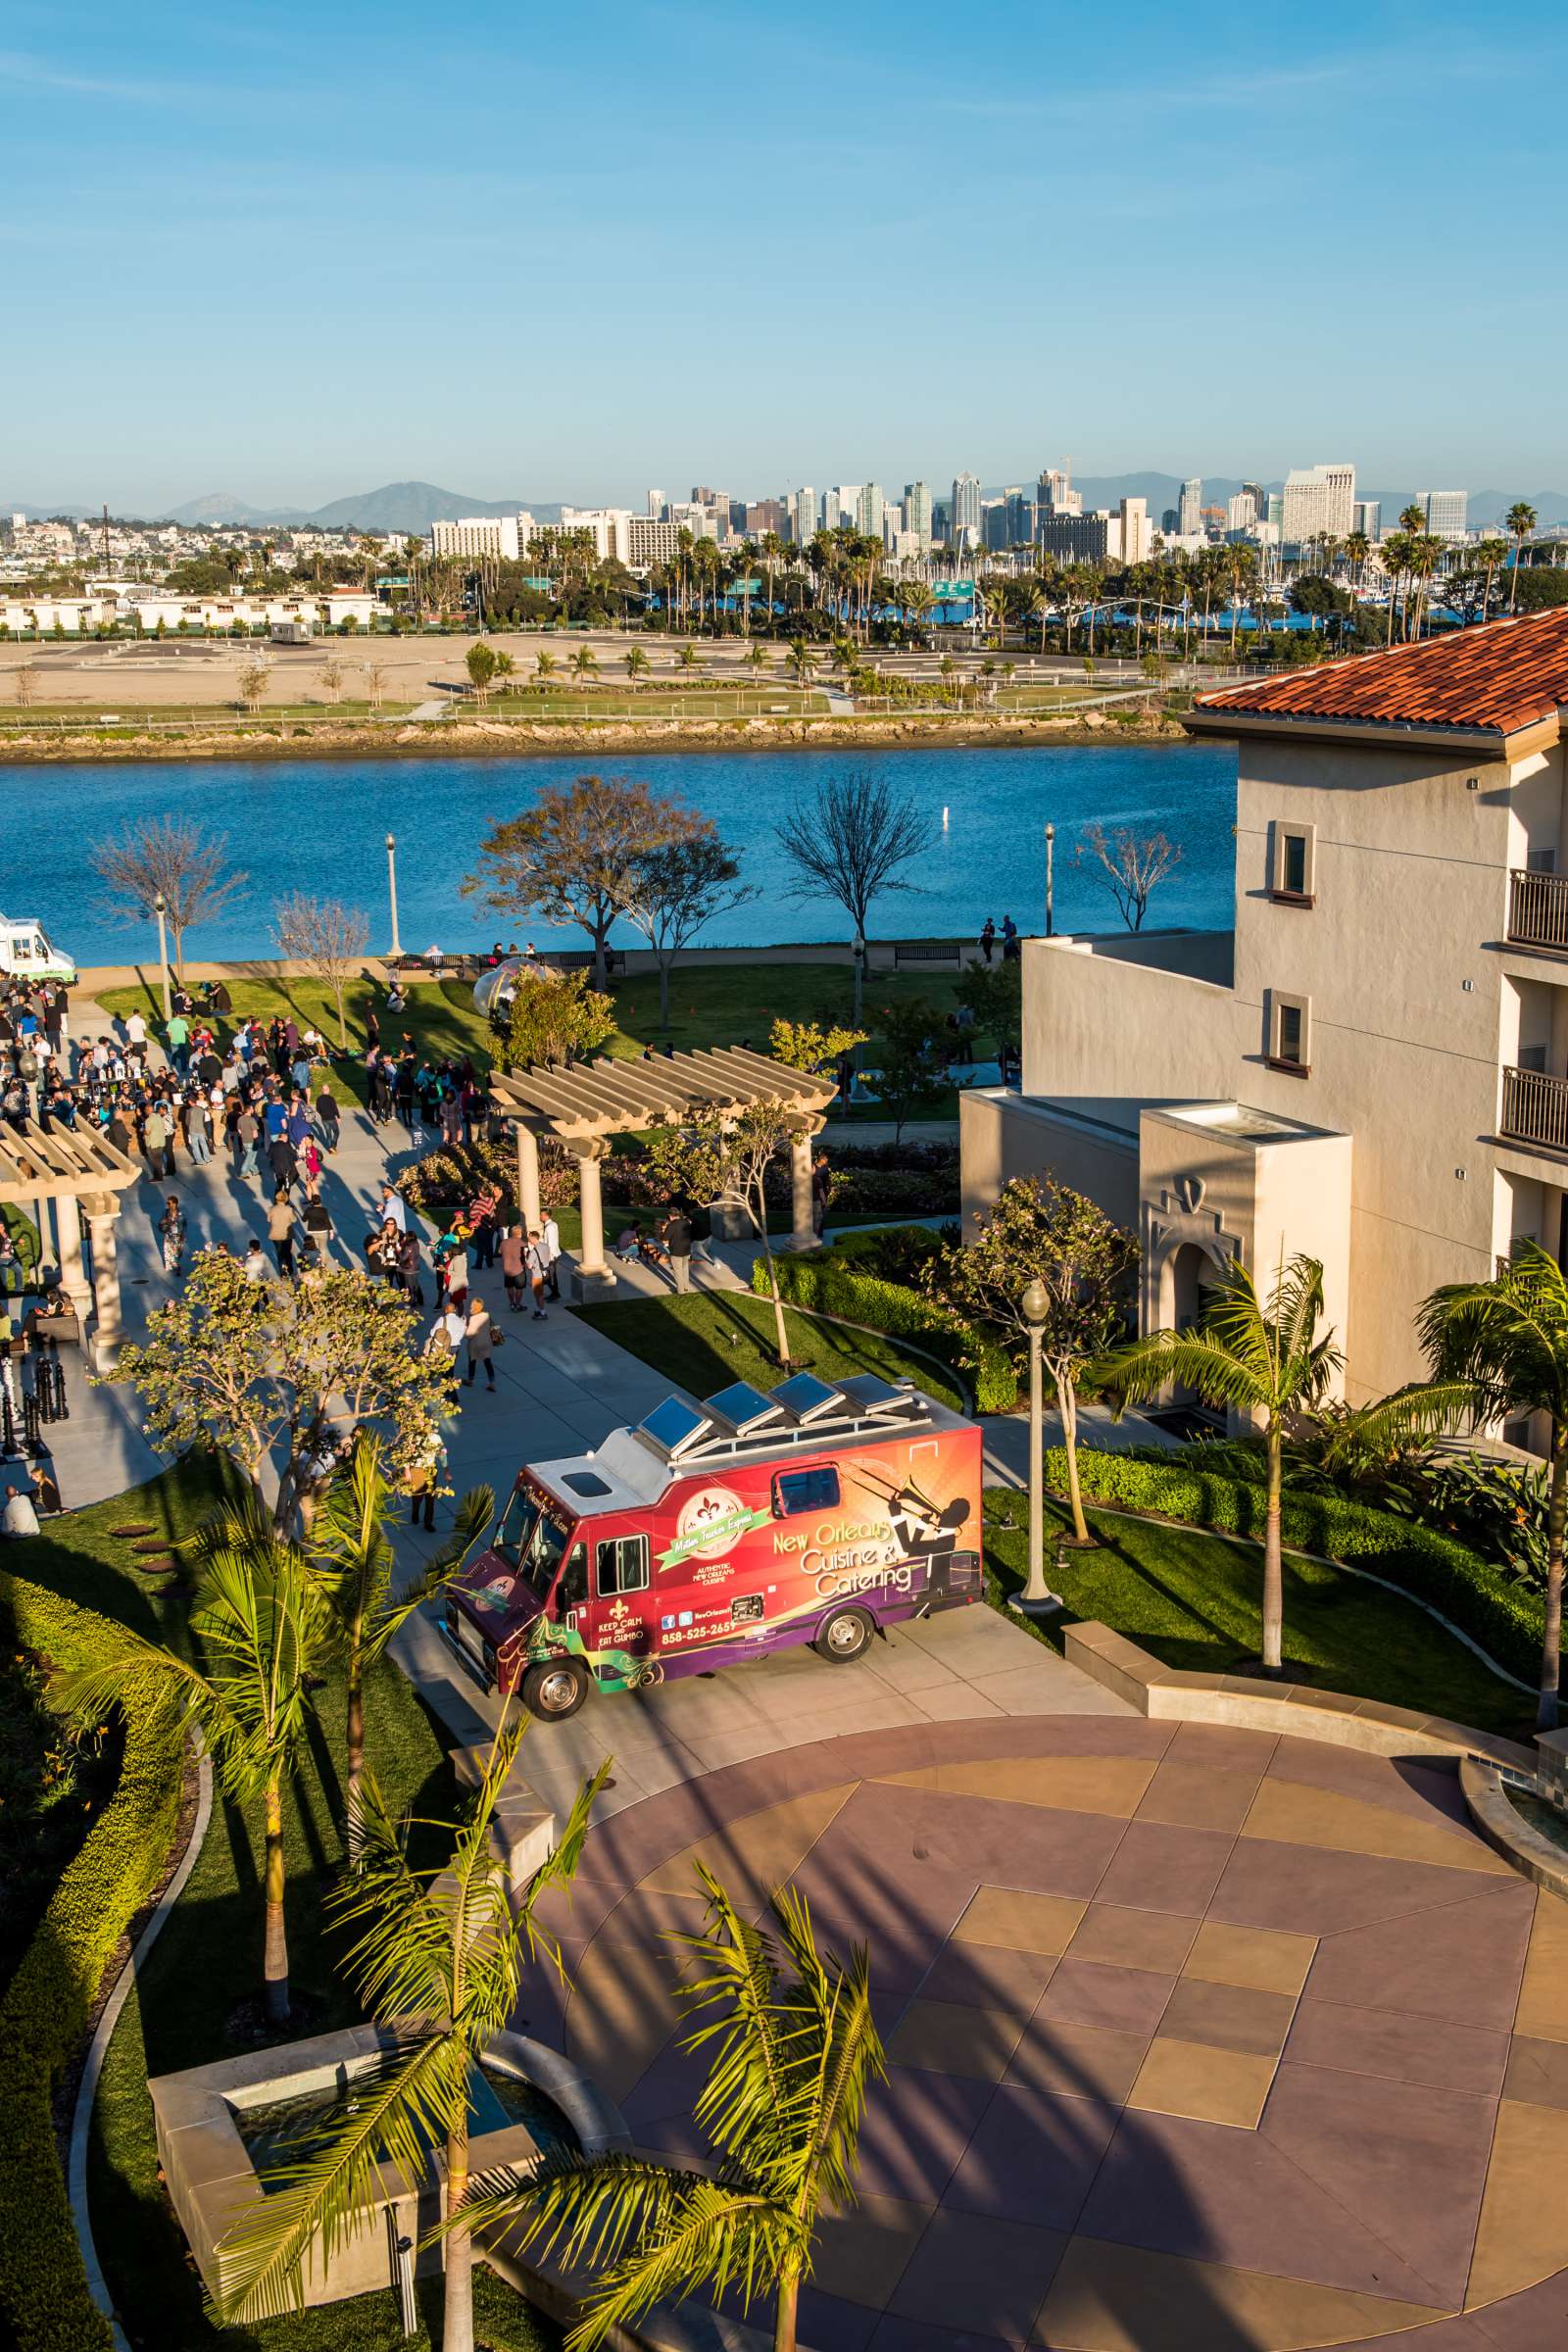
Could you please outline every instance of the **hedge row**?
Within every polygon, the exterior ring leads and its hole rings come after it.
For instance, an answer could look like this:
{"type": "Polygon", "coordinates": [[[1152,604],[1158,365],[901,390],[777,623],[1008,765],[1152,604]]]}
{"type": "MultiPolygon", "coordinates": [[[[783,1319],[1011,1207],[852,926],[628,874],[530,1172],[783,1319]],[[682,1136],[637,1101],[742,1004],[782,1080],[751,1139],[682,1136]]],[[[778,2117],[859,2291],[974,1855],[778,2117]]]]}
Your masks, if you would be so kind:
{"type": "MultiPolygon", "coordinates": [[[[1282,1506],[1282,1535],[1286,1545],[1367,1570],[1427,1603],[1471,1637],[1499,1665],[1532,1684],[1539,1677],[1544,1622],[1541,1598],[1450,1537],[1335,1495],[1286,1492],[1282,1506]]],[[[1262,1485],[1190,1467],[1177,1456],[1159,1463],[1143,1456],[1079,1447],[1079,1471],[1085,1499],[1152,1513],[1184,1523],[1260,1540],[1264,1531],[1267,1493],[1262,1485]]],[[[1066,1494],[1066,1453],[1054,1447],[1047,1454],[1047,1477],[1053,1493],[1066,1494]]]]}
{"type": "MultiPolygon", "coordinates": [[[[838,1261],[838,1251],[829,1250],[775,1256],[780,1292],[791,1303],[867,1326],[890,1337],[911,1341],[956,1373],[960,1387],[972,1389],[979,1413],[1009,1412],[1017,1403],[1017,1380],[1010,1362],[1000,1349],[979,1341],[950,1312],[901,1284],[859,1272],[838,1261]]],[[[753,1266],[753,1289],[761,1296],[769,1296],[766,1261],[759,1254],[753,1266]]]]}
{"type": "MultiPolygon", "coordinates": [[[[166,1728],[153,1729],[127,1705],[123,1756],[116,1790],[66,1872],[0,2005],[0,2305],[19,2352],[94,2352],[113,2343],[110,2327],[89,2294],[58,2154],[52,2115],[53,2079],[80,2050],[92,2002],[125,1928],[161,1874],[175,1830],[182,1776],[178,1736],[166,1728]]],[[[69,1670],[96,1662],[115,1644],[115,1629],[96,1615],[13,1576],[0,1574],[0,1607],[15,1642],[69,1670]]]]}

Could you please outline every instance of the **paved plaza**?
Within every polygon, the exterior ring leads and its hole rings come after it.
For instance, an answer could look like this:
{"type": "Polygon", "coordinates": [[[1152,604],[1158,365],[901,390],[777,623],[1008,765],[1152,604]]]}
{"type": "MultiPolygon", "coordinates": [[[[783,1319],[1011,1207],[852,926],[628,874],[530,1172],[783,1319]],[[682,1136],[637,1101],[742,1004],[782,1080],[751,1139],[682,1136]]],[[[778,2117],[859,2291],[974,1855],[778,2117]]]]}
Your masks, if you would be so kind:
{"type": "Polygon", "coordinates": [[[1468,1828],[1452,1772],[1253,1732],[1108,1717],[1031,1716],[862,1732],[793,1748],[785,1781],[769,1758],[718,1769],[623,1811],[592,1831],[574,1894],[549,1900],[570,1959],[570,1996],[543,1993],[529,2029],[561,2043],[617,2099],[639,2143],[678,2160],[707,2154],[691,2117],[702,2067],[680,2049],[664,1936],[699,1923],[693,1865],[705,1859],[756,1917],[769,1886],[792,1877],[825,1941],[865,1938],[891,2079],[871,2094],[858,2210],[830,2222],[800,2319],[812,2352],[1275,2352],[1408,2336],[1412,2352],[1561,2352],[1568,2330],[1568,2222],[1558,2166],[1568,2109],[1568,1908],[1518,1879],[1468,1828]]]}

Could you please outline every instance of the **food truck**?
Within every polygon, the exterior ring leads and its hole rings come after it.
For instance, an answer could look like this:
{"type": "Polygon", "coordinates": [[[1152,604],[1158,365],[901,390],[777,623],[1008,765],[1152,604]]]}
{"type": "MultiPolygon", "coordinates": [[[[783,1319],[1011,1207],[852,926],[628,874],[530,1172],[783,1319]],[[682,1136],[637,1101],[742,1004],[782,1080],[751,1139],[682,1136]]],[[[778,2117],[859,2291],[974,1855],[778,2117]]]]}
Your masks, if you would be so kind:
{"type": "Polygon", "coordinates": [[[0,978],[18,978],[33,981],[58,981],[74,986],[77,969],[72,956],[54,948],[41,925],[34,919],[12,920],[0,915],[0,978]]]}
{"type": "Polygon", "coordinates": [[[596,1452],[523,1467],[485,1552],[445,1589],[442,1633],[466,1671],[488,1690],[519,1693],[533,1715],[551,1721],[573,1715],[592,1689],[619,1692],[809,1642],[828,1661],[853,1661],[888,1624],[982,1599],[980,1428],[913,1388],[864,1375],[830,1384],[803,1371],[768,1393],[738,1382],[696,1406],[671,1396],[637,1426],[616,1430],[596,1452]]]}

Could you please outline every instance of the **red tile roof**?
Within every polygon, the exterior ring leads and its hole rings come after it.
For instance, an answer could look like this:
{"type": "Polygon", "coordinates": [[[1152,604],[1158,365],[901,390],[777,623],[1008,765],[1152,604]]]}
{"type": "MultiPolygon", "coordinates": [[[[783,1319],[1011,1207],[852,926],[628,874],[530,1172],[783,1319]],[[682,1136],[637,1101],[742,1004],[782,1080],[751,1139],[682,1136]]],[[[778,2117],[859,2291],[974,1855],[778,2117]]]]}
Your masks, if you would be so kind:
{"type": "Polygon", "coordinates": [[[1320,720],[1400,728],[1493,730],[1505,737],[1568,706],[1568,609],[1557,609],[1476,626],[1414,645],[1329,662],[1263,682],[1202,695],[1193,715],[1221,722],[1224,714],[1284,722],[1320,720]]]}

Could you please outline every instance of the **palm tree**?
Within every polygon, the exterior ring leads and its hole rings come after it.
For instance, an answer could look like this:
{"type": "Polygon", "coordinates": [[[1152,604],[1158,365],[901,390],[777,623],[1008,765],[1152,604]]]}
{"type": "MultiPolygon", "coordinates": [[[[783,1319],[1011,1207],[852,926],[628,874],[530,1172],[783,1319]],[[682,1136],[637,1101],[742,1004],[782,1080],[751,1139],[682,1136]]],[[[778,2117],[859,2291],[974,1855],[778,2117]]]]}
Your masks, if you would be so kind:
{"type": "Polygon", "coordinates": [[[765,650],[760,643],[754,642],[750,646],[743,660],[756,675],[760,675],[768,665],[768,660],[765,650]]]}
{"type": "Polygon", "coordinates": [[[391,1587],[396,1564],[390,1531],[397,1505],[384,1470],[380,1439],[363,1431],[357,1438],[347,1465],[332,1482],[312,1530],[307,1550],[310,1566],[330,1613],[335,1646],[343,1659],[346,1683],[346,1791],[350,1831],[353,1836],[364,1762],[364,1680],[410,1616],[465,1564],[495,1517],[494,1490],[482,1485],[466,1493],[457,1504],[455,1532],[426,1561],[420,1577],[394,1599],[391,1587]]]}
{"type": "Polygon", "coordinates": [[[1519,564],[1524,542],[1536,528],[1538,517],[1537,511],[1528,502],[1520,501],[1510,507],[1504,518],[1505,527],[1515,540],[1514,562],[1511,571],[1509,612],[1515,612],[1519,564]]]}
{"type": "Polygon", "coordinates": [[[1371,543],[1367,534],[1360,530],[1353,530],[1347,537],[1345,543],[1345,554],[1352,568],[1352,575],[1359,586],[1364,579],[1364,570],[1370,552],[1371,543]]]}
{"type": "Polygon", "coordinates": [[[711,2172],[675,2169],[637,2152],[549,2157],[526,2185],[474,2200],[472,2214],[487,2227],[514,2227],[595,2277],[585,2318],[569,2338],[571,2352],[591,2352],[660,2302],[736,2289],[747,2308],[761,2293],[775,2296],[774,2352],[796,2352],[798,2292],[811,2274],[816,2227],[824,2205],[843,2211],[854,2204],[860,2129],[869,2085],[886,2077],[886,2060],[871,2009],[866,1949],[857,1945],[846,1964],[818,1950],[806,1901],[791,1887],[771,1897],[772,1934],[742,1919],[727,1892],[704,1866],[698,1868],[709,1908],[704,1931],[674,1937],[689,1963],[675,1991],[700,2020],[682,2046],[710,2052],[710,2072],[693,2113],[718,2153],[711,2172]]]}
{"type": "Polygon", "coordinates": [[[570,661],[570,668],[578,681],[586,683],[598,675],[599,665],[592,648],[586,644],[581,644],[575,650],[570,661]]]}
{"type": "Polygon", "coordinates": [[[1125,1403],[1145,1397],[1174,1381],[1189,1387],[1207,1404],[1261,1421],[1267,1468],[1262,1611],[1262,1668],[1269,1675],[1282,1670],[1283,1592],[1281,1551],[1281,1507],[1284,1440],[1291,1420],[1317,1405],[1344,1360],[1331,1335],[1317,1333],[1323,1302],[1323,1269],[1319,1261],[1300,1254],[1281,1266],[1266,1303],[1260,1298],[1250,1273],[1239,1264],[1227,1270],[1207,1295],[1195,1330],[1155,1332],[1109,1354],[1088,1375],[1125,1403]]]}
{"type": "Polygon", "coordinates": [[[362,1784],[357,1866],[327,1900],[338,1927],[359,1931],[343,1964],[362,2001],[388,2037],[375,2063],[352,2079],[356,2102],[339,2129],[270,2177],[270,2191],[221,2245],[223,2320],[254,2321],[303,2306],[303,2272],[313,2259],[324,2269],[384,2193],[380,2169],[389,2163],[411,2191],[429,2180],[431,2147],[443,2149],[444,2352],[473,2352],[472,2228],[468,2159],[470,2080],[494,2036],[508,2027],[522,1992],[524,1970],[540,1953],[561,1970],[561,1949],[533,1918],[541,1894],[572,1880],[608,1763],[581,1788],[552,1854],[523,1886],[491,1851],[491,1823],[525,1728],[525,1720],[497,1732],[479,1788],[467,1806],[446,1863],[417,1869],[408,1858],[408,1831],[444,1826],[394,1820],[372,1773],[362,1784]]]}
{"type": "Polygon", "coordinates": [[[1430,1366],[1430,1377],[1352,1416],[1337,1442],[1340,1446],[1361,1434],[1373,1441],[1439,1429],[1466,1418],[1477,1428],[1527,1415],[1544,1415],[1549,1423],[1546,1587],[1537,1728],[1553,1729],[1558,1719],[1565,1528],[1568,1524],[1568,1276],[1549,1253],[1533,1241],[1517,1243],[1511,1257],[1492,1281],[1443,1286],[1426,1299],[1417,1317],[1417,1333],[1430,1366]]]}
{"type": "Polygon", "coordinates": [[[1482,619],[1484,624],[1490,613],[1490,600],[1495,574],[1506,559],[1507,550],[1505,541],[1494,537],[1489,537],[1478,544],[1474,552],[1476,562],[1485,576],[1482,603],[1482,619]]]}
{"type": "Polygon", "coordinates": [[[547,651],[540,650],[535,656],[535,671],[536,679],[541,687],[557,672],[559,665],[556,657],[547,651]]]}
{"type": "Polygon", "coordinates": [[[326,1602],[300,1547],[274,1531],[265,1508],[253,1498],[217,1518],[200,1537],[201,1588],[190,1621],[200,1664],[126,1631],[112,1665],[85,1669],[69,1683],[69,1704],[79,1711],[110,1706],[127,1684],[139,1684],[150,1708],[183,1730],[199,1731],[216,1766],[222,1790],[236,1805],[263,1808],[265,1917],[264,1982],[267,2016],[275,2025],[290,2017],[282,1803],[284,1786],[303,1768],[313,1714],[312,1682],[328,1656],[332,1635],[326,1602]]]}
{"type": "Polygon", "coordinates": [[[640,676],[649,672],[650,665],[647,654],[640,647],[632,647],[624,657],[624,664],[629,681],[634,682],[640,676]]]}
{"type": "Polygon", "coordinates": [[[678,658],[678,664],[681,669],[689,673],[699,668],[701,659],[697,648],[694,643],[687,641],[681,648],[678,658]]]}
{"type": "Polygon", "coordinates": [[[788,653],[788,662],[798,686],[804,690],[808,687],[817,664],[817,656],[814,650],[805,639],[797,638],[791,642],[788,653]]]}

